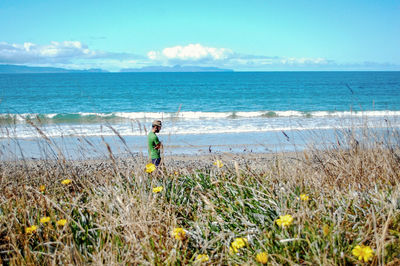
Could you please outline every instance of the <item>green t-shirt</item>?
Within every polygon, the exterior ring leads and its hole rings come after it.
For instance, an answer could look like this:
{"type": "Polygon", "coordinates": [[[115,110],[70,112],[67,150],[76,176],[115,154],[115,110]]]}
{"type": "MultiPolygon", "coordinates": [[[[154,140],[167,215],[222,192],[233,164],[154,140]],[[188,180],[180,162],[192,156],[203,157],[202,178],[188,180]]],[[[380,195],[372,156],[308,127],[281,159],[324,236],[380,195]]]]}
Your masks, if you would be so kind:
{"type": "Polygon", "coordinates": [[[161,158],[160,155],[160,150],[155,149],[155,146],[160,142],[157,136],[154,132],[150,132],[148,135],[148,146],[149,156],[153,159],[161,158]]]}

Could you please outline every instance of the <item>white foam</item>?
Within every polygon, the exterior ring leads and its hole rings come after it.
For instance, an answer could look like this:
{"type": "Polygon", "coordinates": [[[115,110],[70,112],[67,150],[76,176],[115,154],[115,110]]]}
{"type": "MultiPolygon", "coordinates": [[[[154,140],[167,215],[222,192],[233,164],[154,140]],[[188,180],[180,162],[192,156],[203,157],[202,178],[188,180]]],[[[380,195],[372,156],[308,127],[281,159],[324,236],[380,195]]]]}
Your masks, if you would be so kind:
{"type": "Polygon", "coordinates": [[[305,114],[299,111],[294,111],[290,110],[288,111],[271,111],[274,112],[277,116],[282,117],[303,117],[304,115],[305,114]]]}
{"type": "Polygon", "coordinates": [[[387,111],[389,110],[375,111],[321,111],[305,112],[292,110],[284,111],[265,110],[263,111],[242,111],[234,112],[236,111],[224,112],[197,112],[187,111],[174,113],[162,112],[119,112],[113,113],[115,116],[124,118],[140,120],[155,119],[210,119],[233,118],[243,118],[266,117],[264,116],[274,117],[273,113],[278,117],[377,117],[396,116],[400,116],[400,111],[387,111]]]}
{"type": "MultiPolygon", "coordinates": [[[[134,124],[122,119],[112,120],[110,124],[123,136],[137,136],[146,134],[143,125],[147,125],[150,121],[157,118],[163,120],[164,126],[161,135],[202,134],[236,133],[299,130],[330,129],[366,126],[370,128],[387,126],[389,121],[391,127],[400,127],[400,111],[335,112],[322,111],[310,113],[312,116],[296,111],[275,112],[277,116],[265,117],[266,111],[255,111],[253,112],[181,112],[177,115],[176,113],[138,112],[104,113],[79,113],[83,116],[91,115],[125,117],[131,119],[135,118],[143,123],[134,124]]],[[[78,120],[71,123],[57,124],[58,123],[41,124],[40,128],[48,137],[71,136],[111,136],[116,134],[100,120],[96,123],[82,123],[78,120]]],[[[23,138],[39,137],[38,132],[28,124],[22,122],[9,126],[0,124],[0,138],[14,137],[23,138]]],[[[14,117],[31,118],[38,114],[21,114],[14,117]]],[[[46,114],[47,118],[54,117],[58,114],[46,114]]],[[[0,118],[8,118],[8,115],[0,114],[0,118]]]]}
{"type": "Polygon", "coordinates": [[[381,111],[334,111],[336,112],[320,111],[312,112],[309,114],[313,117],[391,117],[400,116],[400,111],[395,111],[383,110],[381,111]]]}
{"type": "MultiPolygon", "coordinates": [[[[369,128],[383,128],[387,126],[385,119],[377,117],[373,119],[344,119],[336,117],[325,118],[301,118],[294,120],[289,120],[285,117],[282,118],[278,117],[267,119],[261,117],[252,119],[244,118],[232,119],[200,120],[196,120],[188,122],[184,120],[180,121],[166,121],[160,135],[164,136],[171,135],[210,134],[233,133],[262,132],[287,131],[293,131],[331,129],[354,128],[366,126],[369,128]]],[[[67,124],[50,124],[40,126],[41,131],[49,137],[72,136],[115,136],[114,131],[107,126],[99,124],[83,124],[79,125],[67,124]]],[[[5,127],[0,127],[0,138],[14,137],[21,138],[30,138],[41,137],[37,130],[26,124],[20,124],[9,130],[5,127]]],[[[146,132],[140,125],[133,125],[130,123],[119,123],[111,125],[121,136],[144,136],[146,132]]],[[[400,121],[391,120],[391,127],[395,127],[400,128],[400,121]]]]}
{"type": "Polygon", "coordinates": [[[79,112],[78,114],[81,116],[94,116],[105,117],[109,117],[113,115],[112,113],[91,113],[79,112]]]}
{"type": "MultiPolygon", "coordinates": [[[[107,113],[85,112],[74,113],[83,117],[87,116],[110,117],[114,116],[116,117],[134,120],[145,121],[156,119],[169,120],[173,119],[194,120],[214,119],[245,118],[253,118],[262,117],[266,119],[276,117],[323,117],[400,117],[400,111],[391,111],[387,110],[375,111],[320,111],[306,112],[291,110],[283,111],[263,110],[261,111],[245,111],[213,112],[190,111],[174,112],[117,112],[107,113]]],[[[34,118],[38,116],[41,116],[48,119],[52,119],[60,114],[52,113],[47,114],[29,113],[22,114],[0,114],[0,119],[12,118],[19,122],[23,122],[28,118],[34,118]]]]}
{"type": "Polygon", "coordinates": [[[235,115],[239,117],[250,117],[248,118],[255,117],[259,117],[265,114],[265,111],[258,111],[254,112],[236,112],[235,115]]]}
{"type": "Polygon", "coordinates": [[[50,119],[54,118],[57,114],[47,114],[46,117],[50,118],[50,119]]]}

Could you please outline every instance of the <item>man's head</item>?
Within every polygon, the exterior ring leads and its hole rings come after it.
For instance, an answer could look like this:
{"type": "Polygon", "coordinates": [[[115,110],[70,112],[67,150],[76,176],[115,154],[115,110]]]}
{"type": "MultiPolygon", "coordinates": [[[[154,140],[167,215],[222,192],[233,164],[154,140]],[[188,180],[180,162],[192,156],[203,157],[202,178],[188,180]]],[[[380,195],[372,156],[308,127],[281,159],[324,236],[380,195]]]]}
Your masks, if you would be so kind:
{"type": "Polygon", "coordinates": [[[161,129],[162,125],[162,122],[159,120],[154,120],[152,123],[152,129],[154,133],[158,133],[161,129]]]}

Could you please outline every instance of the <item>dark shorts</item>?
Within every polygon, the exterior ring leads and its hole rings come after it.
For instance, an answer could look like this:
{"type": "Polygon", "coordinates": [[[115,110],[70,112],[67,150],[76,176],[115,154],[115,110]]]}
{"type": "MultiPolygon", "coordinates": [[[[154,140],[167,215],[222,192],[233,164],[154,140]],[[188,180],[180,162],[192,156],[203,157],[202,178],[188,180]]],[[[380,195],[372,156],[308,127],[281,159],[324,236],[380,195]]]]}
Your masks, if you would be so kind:
{"type": "Polygon", "coordinates": [[[156,158],[158,159],[152,159],[152,163],[157,167],[158,167],[161,161],[161,158],[156,158]]]}

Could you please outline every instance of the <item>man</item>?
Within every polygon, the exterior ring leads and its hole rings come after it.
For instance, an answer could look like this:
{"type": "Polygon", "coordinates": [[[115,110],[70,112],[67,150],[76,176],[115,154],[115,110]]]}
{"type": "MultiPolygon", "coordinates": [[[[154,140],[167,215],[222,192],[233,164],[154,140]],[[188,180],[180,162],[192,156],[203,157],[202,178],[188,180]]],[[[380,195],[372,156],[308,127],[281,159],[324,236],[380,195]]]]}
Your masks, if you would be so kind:
{"type": "Polygon", "coordinates": [[[161,121],[160,120],[156,120],[152,122],[152,129],[150,133],[148,135],[148,146],[149,156],[151,159],[153,164],[157,167],[158,167],[161,161],[160,150],[162,146],[162,144],[159,140],[156,134],[160,132],[162,125],[161,121]]]}

